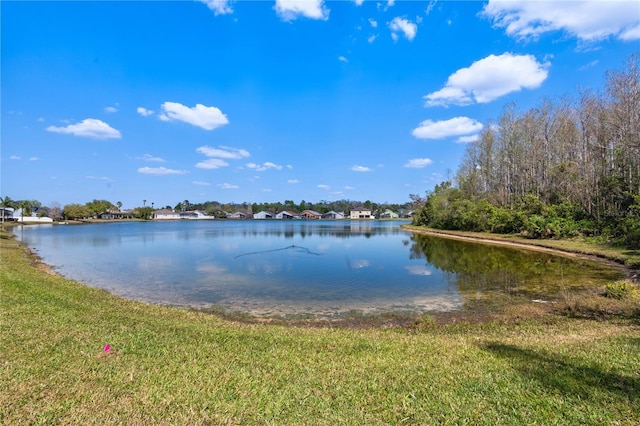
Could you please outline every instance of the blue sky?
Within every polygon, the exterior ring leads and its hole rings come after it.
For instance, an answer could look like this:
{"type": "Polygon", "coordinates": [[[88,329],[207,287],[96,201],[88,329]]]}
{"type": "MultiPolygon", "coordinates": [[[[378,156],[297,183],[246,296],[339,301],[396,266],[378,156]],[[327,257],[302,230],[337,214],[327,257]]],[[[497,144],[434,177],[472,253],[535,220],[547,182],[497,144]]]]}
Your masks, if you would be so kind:
{"type": "Polygon", "coordinates": [[[232,202],[311,201],[346,199],[404,204],[412,193],[422,194],[456,171],[466,146],[490,120],[498,118],[506,104],[514,101],[519,111],[537,106],[545,97],[553,100],[586,87],[601,90],[606,70],[623,68],[631,53],[640,51],[640,2],[526,1],[491,2],[433,1],[236,1],[210,0],[174,2],[1,2],[1,196],[63,204],[103,199],[131,208],[153,202],[157,206],[174,205],[183,200],[232,202]]]}

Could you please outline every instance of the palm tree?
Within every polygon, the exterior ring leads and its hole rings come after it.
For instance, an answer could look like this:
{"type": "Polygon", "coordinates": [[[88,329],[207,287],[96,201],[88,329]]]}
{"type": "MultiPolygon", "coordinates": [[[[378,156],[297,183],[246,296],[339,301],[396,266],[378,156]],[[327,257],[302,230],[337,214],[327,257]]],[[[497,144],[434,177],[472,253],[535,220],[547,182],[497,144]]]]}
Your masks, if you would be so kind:
{"type": "Polygon", "coordinates": [[[123,202],[118,201],[116,204],[117,208],[120,210],[123,204],[121,203],[123,202]]]}
{"type": "Polygon", "coordinates": [[[146,207],[146,201],[148,200],[144,199],[143,202],[143,207],[146,207]]]}

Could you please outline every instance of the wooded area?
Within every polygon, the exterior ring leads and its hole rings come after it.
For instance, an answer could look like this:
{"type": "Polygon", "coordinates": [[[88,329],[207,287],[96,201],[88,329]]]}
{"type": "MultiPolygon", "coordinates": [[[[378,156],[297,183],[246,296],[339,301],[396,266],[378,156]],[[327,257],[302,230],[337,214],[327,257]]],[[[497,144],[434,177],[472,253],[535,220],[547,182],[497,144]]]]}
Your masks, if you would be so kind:
{"type": "Polygon", "coordinates": [[[469,144],[454,181],[442,182],[427,196],[424,206],[414,218],[414,223],[442,229],[485,231],[504,233],[523,233],[534,238],[564,237],[582,235],[603,237],[631,248],[640,248],[640,52],[630,56],[625,68],[607,71],[603,94],[586,89],[554,101],[544,99],[538,107],[520,113],[514,104],[508,104],[496,122],[487,124],[477,140],[469,144]]]}

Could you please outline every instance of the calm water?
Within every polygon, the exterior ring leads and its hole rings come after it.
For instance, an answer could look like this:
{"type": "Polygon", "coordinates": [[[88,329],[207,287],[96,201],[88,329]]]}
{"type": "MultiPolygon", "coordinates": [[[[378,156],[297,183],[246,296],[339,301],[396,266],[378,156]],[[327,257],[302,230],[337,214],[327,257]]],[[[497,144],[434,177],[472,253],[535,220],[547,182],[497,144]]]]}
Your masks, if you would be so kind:
{"type": "Polygon", "coordinates": [[[62,275],[128,298],[154,303],[205,308],[214,307],[233,312],[244,312],[259,316],[307,316],[324,317],[342,315],[353,311],[371,314],[394,312],[420,313],[470,308],[479,303],[512,303],[535,299],[550,300],[622,277],[619,271],[597,264],[539,253],[417,235],[401,230],[401,221],[205,221],[127,222],[84,225],[30,226],[15,229],[17,238],[33,249],[62,275]]]}

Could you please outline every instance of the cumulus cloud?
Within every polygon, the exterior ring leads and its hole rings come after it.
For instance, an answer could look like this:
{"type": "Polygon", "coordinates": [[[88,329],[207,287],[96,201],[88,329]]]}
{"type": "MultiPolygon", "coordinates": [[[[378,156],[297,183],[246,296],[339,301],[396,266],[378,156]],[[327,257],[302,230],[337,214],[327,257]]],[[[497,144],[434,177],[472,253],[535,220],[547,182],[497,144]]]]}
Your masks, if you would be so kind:
{"type": "Polygon", "coordinates": [[[264,171],[272,169],[278,170],[282,170],[283,167],[274,163],[270,162],[266,162],[262,164],[248,163],[246,165],[247,168],[253,169],[257,171],[264,171]]]}
{"type": "Polygon", "coordinates": [[[29,161],[37,161],[40,159],[37,157],[31,157],[30,156],[29,161]]]}
{"type": "Polygon", "coordinates": [[[370,23],[371,27],[376,28],[377,28],[378,24],[377,21],[371,18],[369,18],[368,22],[370,23]]]}
{"type": "Polygon", "coordinates": [[[114,113],[118,111],[119,110],[115,107],[113,106],[109,106],[104,108],[104,111],[108,113],[114,113]]]}
{"type": "Polygon", "coordinates": [[[209,9],[213,11],[215,16],[221,15],[232,14],[233,10],[229,4],[229,0],[199,0],[206,4],[209,9]]]}
{"type": "Polygon", "coordinates": [[[209,157],[221,158],[230,159],[239,159],[249,157],[250,153],[246,149],[241,149],[225,146],[219,146],[218,148],[214,148],[207,146],[203,146],[196,149],[197,152],[209,157]]]}
{"type": "Polygon", "coordinates": [[[98,119],[88,118],[79,123],[69,125],[64,127],[48,126],[46,130],[54,133],[71,134],[76,136],[87,137],[98,139],[121,139],[121,133],[106,123],[98,119]]]}
{"type": "Polygon", "coordinates": [[[325,184],[320,184],[316,186],[321,189],[328,190],[330,189],[330,186],[325,184]]]}
{"type": "Polygon", "coordinates": [[[495,27],[504,28],[507,35],[520,39],[534,39],[547,32],[554,31],[563,31],[579,39],[586,41],[595,41],[613,37],[628,41],[640,39],[640,13],[637,1],[535,1],[523,0],[501,1],[490,0],[481,13],[490,19],[495,27]]]}
{"type": "Polygon", "coordinates": [[[210,186],[210,183],[202,181],[193,181],[192,183],[193,185],[202,186],[210,186]]]}
{"type": "Polygon", "coordinates": [[[396,41],[401,33],[410,41],[414,39],[417,33],[417,25],[406,19],[398,17],[396,17],[389,23],[389,27],[392,32],[392,38],[396,41]]]}
{"type": "Polygon", "coordinates": [[[143,107],[137,107],[137,113],[143,116],[149,116],[154,114],[154,111],[147,109],[143,107]]]}
{"type": "Polygon", "coordinates": [[[165,162],[165,160],[159,157],[153,156],[149,154],[145,154],[141,157],[137,157],[137,159],[149,162],[165,162]]]}
{"type": "Polygon", "coordinates": [[[487,103],[507,94],[525,89],[536,89],[547,79],[549,63],[539,63],[532,55],[517,55],[506,53],[498,56],[492,55],[475,62],[469,67],[460,69],[451,75],[449,77],[444,88],[425,96],[426,101],[425,106],[469,105],[475,103],[487,103]]]}
{"type": "Polygon", "coordinates": [[[21,160],[21,157],[20,156],[12,155],[8,158],[11,160],[21,160]]]}
{"type": "Polygon", "coordinates": [[[216,128],[229,123],[226,115],[222,113],[220,109],[216,107],[211,107],[200,104],[196,104],[196,106],[191,108],[176,102],[164,102],[161,106],[162,112],[159,116],[162,121],[181,121],[208,130],[212,130],[216,128]]]}
{"type": "Polygon", "coordinates": [[[351,169],[352,171],[359,172],[371,172],[372,170],[371,168],[363,166],[358,165],[354,165],[351,169]]]}
{"type": "Polygon", "coordinates": [[[275,9],[278,16],[285,21],[291,21],[301,16],[312,19],[324,20],[328,20],[329,10],[324,5],[324,0],[276,0],[275,9]]]}
{"type": "Polygon", "coordinates": [[[345,63],[348,63],[349,61],[346,57],[341,55],[341,56],[338,57],[338,60],[345,63]]]}
{"type": "Polygon", "coordinates": [[[180,170],[170,169],[163,167],[151,168],[153,167],[142,167],[137,170],[140,174],[161,175],[179,175],[186,174],[189,172],[185,170],[180,170]]]}
{"type": "Polygon", "coordinates": [[[240,186],[228,183],[221,183],[223,184],[218,184],[217,186],[222,189],[238,189],[239,187],[240,186]]]}
{"type": "Polygon", "coordinates": [[[299,180],[295,179],[289,179],[287,182],[290,184],[295,184],[299,183],[299,180]]]}
{"type": "Polygon", "coordinates": [[[196,166],[197,168],[208,169],[216,169],[229,166],[229,163],[221,159],[217,158],[212,158],[197,163],[196,166]]]}
{"type": "Polygon", "coordinates": [[[416,159],[412,159],[407,162],[404,166],[404,167],[409,168],[423,168],[432,164],[433,162],[431,159],[427,158],[418,158],[416,159]]]}
{"type": "Polygon", "coordinates": [[[456,117],[451,119],[439,121],[426,120],[420,123],[419,127],[413,130],[412,134],[417,138],[422,139],[441,139],[454,136],[461,136],[470,135],[480,131],[484,127],[481,123],[474,119],[466,117],[456,117]]]}

